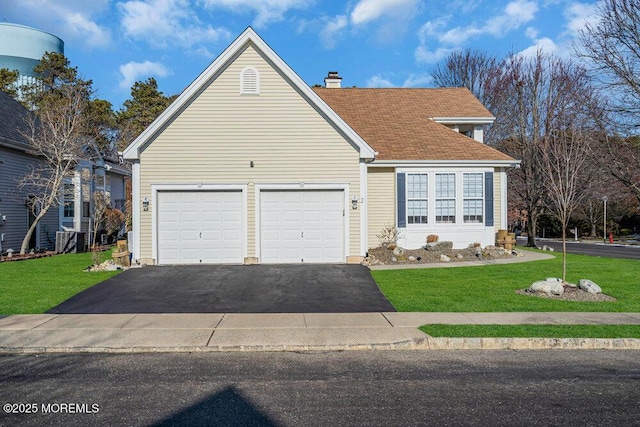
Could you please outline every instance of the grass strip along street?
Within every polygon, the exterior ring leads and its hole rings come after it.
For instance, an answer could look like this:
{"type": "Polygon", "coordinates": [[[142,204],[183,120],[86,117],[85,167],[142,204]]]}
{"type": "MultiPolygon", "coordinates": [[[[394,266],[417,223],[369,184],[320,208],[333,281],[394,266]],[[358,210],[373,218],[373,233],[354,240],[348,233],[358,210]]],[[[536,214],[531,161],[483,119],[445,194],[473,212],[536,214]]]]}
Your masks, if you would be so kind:
{"type": "MultiPolygon", "coordinates": [[[[91,253],[59,255],[37,259],[6,262],[0,263],[0,315],[17,314],[41,314],[78,293],[117,274],[117,271],[107,272],[85,272],[84,270],[93,263],[91,253]]],[[[111,257],[111,250],[101,253],[102,261],[111,257]]]]}
{"type": "Polygon", "coordinates": [[[473,337],[492,338],[532,337],[539,338],[640,338],[640,325],[449,325],[434,324],[421,326],[420,330],[433,337],[460,337],[469,338],[473,337]]]}

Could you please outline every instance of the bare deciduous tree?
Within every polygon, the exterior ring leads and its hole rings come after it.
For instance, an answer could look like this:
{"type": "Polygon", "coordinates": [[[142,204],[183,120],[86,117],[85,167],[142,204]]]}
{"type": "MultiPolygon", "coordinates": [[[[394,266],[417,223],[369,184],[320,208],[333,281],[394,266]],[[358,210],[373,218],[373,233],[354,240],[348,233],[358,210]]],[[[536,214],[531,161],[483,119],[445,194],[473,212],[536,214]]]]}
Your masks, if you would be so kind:
{"type": "Polygon", "coordinates": [[[486,90],[497,119],[487,134],[488,142],[500,148],[513,157],[521,160],[520,168],[512,170],[510,174],[510,189],[522,203],[528,214],[525,226],[528,238],[527,246],[535,246],[538,219],[547,206],[548,191],[545,185],[546,175],[540,166],[544,161],[543,157],[549,141],[568,129],[568,124],[575,118],[585,116],[585,106],[590,108],[590,104],[583,104],[585,97],[589,100],[592,93],[586,71],[571,62],[539,51],[531,58],[511,54],[500,66],[501,70],[490,79],[486,90]]]}
{"type": "Polygon", "coordinates": [[[498,60],[494,57],[490,56],[484,52],[468,49],[458,51],[454,51],[447,57],[443,63],[437,65],[431,74],[434,80],[434,84],[440,87],[467,87],[485,106],[490,107],[488,98],[486,95],[486,88],[488,79],[494,72],[498,64],[498,60]]]}
{"type": "Polygon", "coordinates": [[[39,158],[40,162],[29,170],[17,183],[18,188],[29,194],[30,208],[35,218],[24,238],[19,253],[24,254],[28,248],[29,242],[40,220],[44,217],[51,207],[57,206],[60,202],[63,185],[66,179],[71,179],[78,160],[82,157],[84,144],[82,134],[84,127],[84,118],[83,113],[86,107],[86,92],[69,84],[58,88],[56,92],[49,95],[35,111],[28,116],[24,135],[30,146],[30,153],[39,158]]]}
{"type": "Polygon", "coordinates": [[[593,23],[588,23],[580,33],[580,42],[576,49],[577,55],[585,60],[587,65],[591,68],[591,75],[603,87],[602,98],[606,97],[609,102],[611,123],[602,122],[603,133],[614,136],[607,138],[597,152],[601,167],[606,168],[640,201],[640,139],[636,137],[640,123],[640,3],[636,0],[603,0],[598,9],[598,20],[593,23]]]}
{"type": "Polygon", "coordinates": [[[559,221],[561,225],[563,257],[562,280],[566,283],[566,238],[569,221],[575,209],[588,194],[587,190],[589,186],[591,169],[584,167],[590,155],[591,130],[584,127],[584,123],[576,116],[575,122],[570,123],[567,128],[557,130],[542,140],[542,153],[539,166],[544,176],[544,187],[547,191],[547,205],[550,211],[559,221]]]}

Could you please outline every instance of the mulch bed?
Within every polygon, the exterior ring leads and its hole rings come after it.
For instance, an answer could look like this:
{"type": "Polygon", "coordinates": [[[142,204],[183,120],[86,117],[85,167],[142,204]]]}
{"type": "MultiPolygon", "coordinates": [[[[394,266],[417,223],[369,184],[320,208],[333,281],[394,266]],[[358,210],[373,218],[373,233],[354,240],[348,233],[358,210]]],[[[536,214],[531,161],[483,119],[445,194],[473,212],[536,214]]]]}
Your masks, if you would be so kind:
{"type": "Polygon", "coordinates": [[[509,251],[505,252],[503,249],[492,247],[486,247],[479,254],[475,248],[455,249],[451,249],[440,251],[428,250],[424,248],[412,249],[406,249],[402,256],[396,256],[391,249],[383,247],[369,249],[368,254],[363,263],[365,265],[385,265],[408,264],[451,263],[465,261],[476,261],[508,258],[512,258],[518,256],[517,251],[509,251]],[[445,261],[441,260],[441,255],[446,255],[451,261],[445,261]],[[409,260],[409,256],[415,258],[415,260],[409,260]]]}
{"type": "Polygon", "coordinates": [[[564,293],[561,295],[548,295],[545,293],[528,291],[528,289],[522,289],[514,291],[518,294],[550,299],[564,300],[569,301],[592,302],[610,302],[617,301],[617,299],[602,293],[596,294],[590,293],[572,285],[564,285],[564,293]]]}

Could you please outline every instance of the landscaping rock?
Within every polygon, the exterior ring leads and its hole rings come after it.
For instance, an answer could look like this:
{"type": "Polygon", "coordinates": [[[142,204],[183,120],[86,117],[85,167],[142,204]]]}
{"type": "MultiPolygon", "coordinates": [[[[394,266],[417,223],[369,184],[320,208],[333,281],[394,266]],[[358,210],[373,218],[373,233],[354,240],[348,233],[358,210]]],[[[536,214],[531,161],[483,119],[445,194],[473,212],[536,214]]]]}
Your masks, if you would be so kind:
{"type": "Polygon", "coordinates": [[[432,234],[427,236],[426,241],[427,245],[429,243],[434,243],[438,242],[440,236],[432,234]]]}
{"type": "Polygon", "coordinates": [[[534,282],[528,289],[529,292],[544,293],[549,296],[554,295],[562,295],[564,292],[564,288],[561,282],[557,281],[555,278],[551,278],[551,280],[543,280],[534,282]]]}
{"type": "Polygon", "coordinates": [[[412,256],[410,256],[409,255],[408,260],[414,262],[412,261],[416,261],[416,257],[412,256]]]}
{"type": "Polygon", "coordinates": [[[451,250],[453,247],[453,242],[449,241],[441,241],[443,242],[428,243],[425,247],[426,250],[430,251],[439,252],[443,252],[451,250]]]}
{"type": "Polygon", "coordinates": [[[451,258],[444,254],[441,254],[440,257],[440,261],[444,262],[448,262],[452,259],[451,258]]]}
{"type": "Polygon", "coordinates": [[[393,251],[393,255],[397,256],[396,257],[404,255],[406,251],[404,248],[397,246],[399,247],[394,248],[393,251]]]}
{"type": "Polygon", "coordinates": [[[579,288],[583,290],[592,294],[597,294],[602,293],[602,291],[601,287],[592,281],[588,279],[581,279],[579,282],[579,288]]]}

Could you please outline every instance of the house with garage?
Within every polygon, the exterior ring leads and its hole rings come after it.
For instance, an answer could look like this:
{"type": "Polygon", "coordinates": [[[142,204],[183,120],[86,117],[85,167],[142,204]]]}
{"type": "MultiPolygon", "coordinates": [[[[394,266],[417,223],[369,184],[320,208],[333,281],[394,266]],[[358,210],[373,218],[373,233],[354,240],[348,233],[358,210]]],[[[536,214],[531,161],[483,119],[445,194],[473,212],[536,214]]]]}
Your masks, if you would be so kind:
{"type": "MultiPolygon", "coordinates": [[[[91,226],[91,211],[92,195],[94,191],[104,191],[109,194],[112,207],[125,209],[125,183],[130,177],[130,170],[118,160],[106,158],[91,145],[87,145],[86,151],[87,157],[78,164],[74,173],[65,183],[60,196],[61,202],[58,206],[52,207],[40,221],[31,239],[28,249],[38,250],[51,249],[55,247],[57,231],[72,231],[84,233],[86,243],[88,243],[91,226]]],[[[35,217],[30,201],[32,195],[28,191],[17,188],[17,182],[32,168],[37,168],[41,160],[31,152],[29,142],[24,135],[27,128],[27,116],[29,112],[24,106],[0,90],[0,253],[6,253],[10,249],[14,252],[19,252],[23,240],[35,217]]]]}
{"type": "Polygon", "coordinates": [[[133,233],[129,233],[133,258],[149,264],[360,262],[370,248],[380,245],[377,235],[387,226],[396,226],[401,232],[400,245],[410,248],[424,245],[427,234],[438,234],[441,240],[452,240],[455,247],[466,247],[469,243],[494,244],[496,230],[506,227],[506,170],[519,162],[483,143],[483,127],[494,120],[490,113],[467,89],[374,89],[340,88],[341,77],[334,72],[327,75],[325,88],[311,88],[249,27],[219,55],[145,131],[123,153],[132,164],[133,233]]]}

